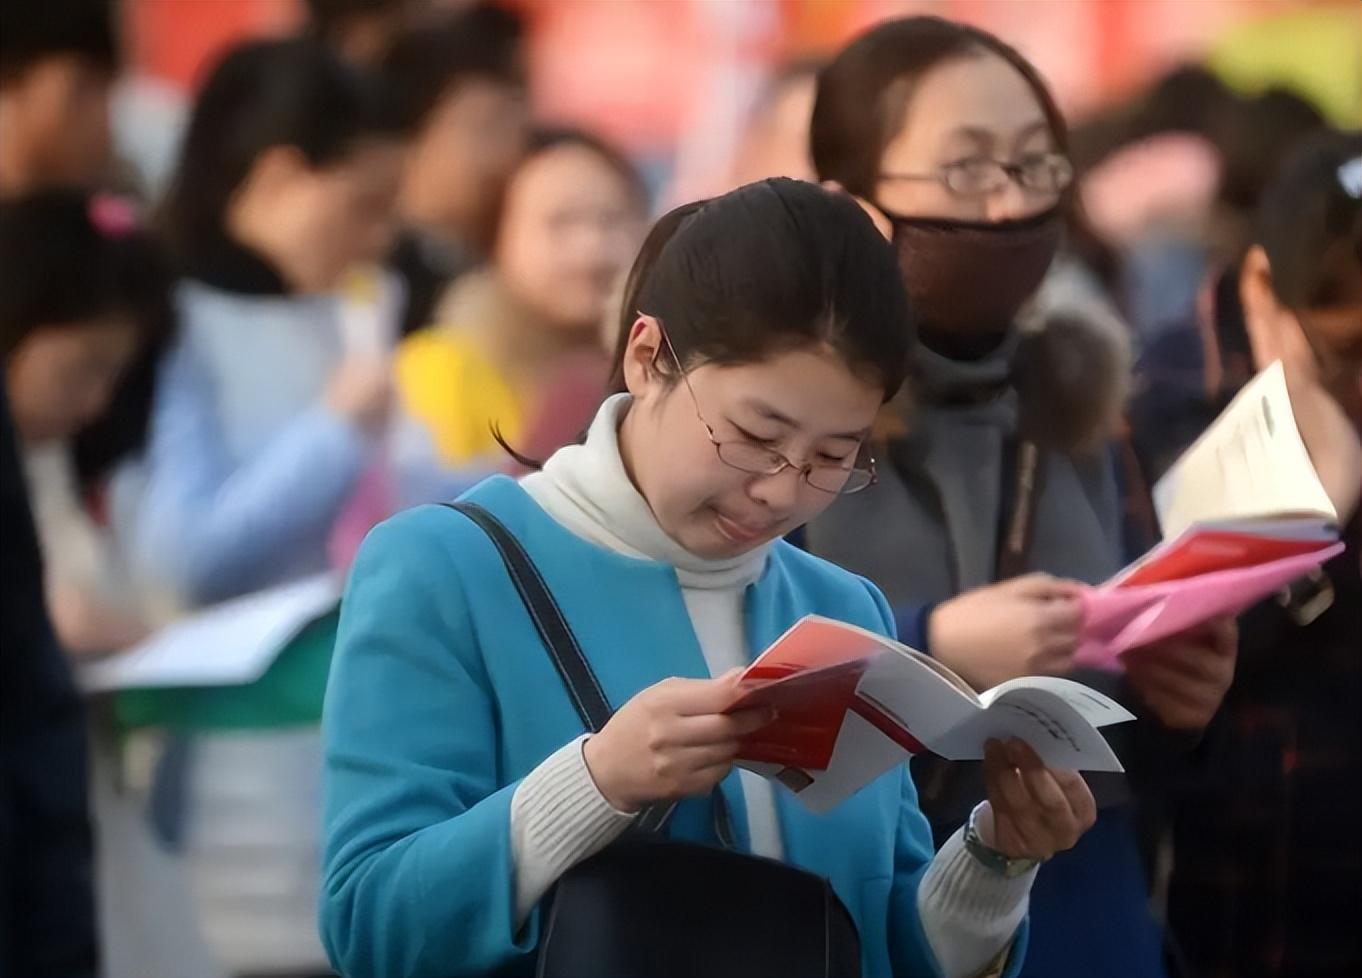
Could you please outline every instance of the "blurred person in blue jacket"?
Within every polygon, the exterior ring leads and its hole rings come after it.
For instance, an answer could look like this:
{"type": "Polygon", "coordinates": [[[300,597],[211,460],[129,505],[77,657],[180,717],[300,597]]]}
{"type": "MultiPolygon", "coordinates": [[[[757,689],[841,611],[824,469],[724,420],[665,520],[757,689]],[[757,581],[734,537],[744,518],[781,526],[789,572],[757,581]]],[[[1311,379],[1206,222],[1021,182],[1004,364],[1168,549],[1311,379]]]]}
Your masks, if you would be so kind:
{"type": "MultiPolygon", "coordinates": [[[[392,416],[392,382],[382,333],[394,331],[383,288],[355,286],[354,268],[382,258],[393,238],[393,208],[405,146],[399,118],[381,81],[347,64],[317,39],[296,38],[248,43],[230,51],[212,71],[198,97],[163,215],[164,229],[181,277],[174,296],[180,337],[159,364],[146,451],[116,474],[111,492],[115,535],[142,587],[176,611],[184,611],[328,570],[336,522],[386,455],[392,416]]],[[[207,939],[228,966],[239,973],[316,971],[326,964],[314,928],[320,754],[315,727],[304,724],[290,729],[220,731],[179,745],[161,779],[167,797],[179,797],[177,825],[207,939]]]]}

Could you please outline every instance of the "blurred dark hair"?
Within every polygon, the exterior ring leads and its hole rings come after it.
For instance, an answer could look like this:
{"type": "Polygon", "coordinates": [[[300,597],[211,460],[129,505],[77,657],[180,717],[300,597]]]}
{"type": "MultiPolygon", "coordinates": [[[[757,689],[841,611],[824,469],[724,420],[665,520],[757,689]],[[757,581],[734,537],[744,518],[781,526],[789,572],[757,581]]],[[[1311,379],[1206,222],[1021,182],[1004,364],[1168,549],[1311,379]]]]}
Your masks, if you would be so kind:
{"type": "Polygon", "coordinates": [[[102,417],[75,437],[74,446],[77,473],[85,484],[100,476],[124,455],[139,448],[144,441],[151,407],[156,362],[172,338],[171,271],[162,247],[148,231],[135,227],[102,228],[94,216],[101,197],[86,190],[55,189],[38,191],[0,203],[0,346],[7,358],[25,338],[44,328],[80,322],[131,321],[140,333],[141,345],[102,417]]]}
{"type": "Polygon", "coordinates": [[[1218,120],[1231,111],[1238,98],[1207,68],[1197,65],[1180,65],[1158,78],[1148,87],[1131,98],[1107,107],[1088,117],[1071,132],[1071,144],[1075,165],[1081,170],[1091,169],[1122,148],[1159,134],[1170,133],[1191,133],[1211,139],[1218,120]]]}
{"type": "Polygon", "coordinates": [[[0,21],[0,84],[7,84],[23,74],[39,61],[58,56],[73,55],[112,76],[119,67],[119,55],[114,26],[114,16],[119,6],[112,0],[4,0],[3,17],[0,21]]]}
{"type": "Polygon", "coordinates": [[[404,130],[387,86],[363,71],[346,64],[322,42],[307,37],[246,43],[231,50],[211,73],[196,102],[183,145],[178,169],[164,206],[163,220],[167,239],[178,256],[223,233],[222,222],[226,205],[260,156],[272,147],[295,147],[312,166],[323,167],[345,159],[364,138],[401,135],[404,130]]]}
{"type": "Polygon", "coordinates": [[[926,15],[883,22],[862,34],[841,51],[820,75],[811,128],[812,158],[820,179],[837,181],[851,193],[873,200],[883,151],[898,130],[902,116],[917,83],[931,69],[946,62],[988,55],[998,56],[1014,67],[1027,83],[1040,104],[1058,150],[1068,152],[1067,123],[1046,84],[1034,66],[1017,51],[993,35],[973,27],[926,15]]]}
{"type": "Polygon", "coordinates": [[[307,16],[308,25],[316,35],[326,38],[355,19],[370,16],[400,13],[412,5],[413,0],[304,0],[307,16]]]}
{"type": "MultiPolygon", "coordinates": [[[[621,307],[611,389],[624,391],[623,366],[629,334],[639,312],[659,319],[685,369],[703,363],[732,365],[755,362],[774,354],[826,343],[853,369],[881,387],[888,401],[904,382],[914,331],[893,251],[852,197],[797,180],[773,178],[744,186],[719,197],[682,206],[663,216],[650,231],[630,272],[621,307]]],[[[664,357],[659,366],[666,371],[671,362],[664,357]]]]}
{"type": "Polygon", "coordinates": [[[148,336],[167,324],[171,278],[162,248],[148,231],[135,227],[101,228],[94,216],[103,196],[79,189],[54,189],[34,192],[0,202],[0,347],[7,358],[33,330],[115,316],[131,320],[148,336]]]}
{"type": "Polygon", "coordinates": [[[1317,108],[1306,99],[1283,88],[1271,88],[1254,97],[1240,97],[1204,66],[1182,65],[1164,75],[1132,99],[1097,114],[1075,129],[1073,139],[1075,164],[1081,171],[1092,167],[1120,149],[1156,135],[1168,133],[1189,133],[1208,139],[1223,161],[1218,200],[1235,211],[1251,212],[1285,158],[1302,138],[1325,128],[1326,122],[1317,108]]]}
{"type": "Polygon", "coordinates": [[[1232,100],[1226,111],[1213,120],[1209,135],[1222,157],[1221,187],[1218,196],[1221,202],[1237,210],[1252,212],[1257,206],[1268,185],[1280,170],[1286,158],[1304,138],[1325,128],[1327,123],[1315,106],[1300,96],[1281,88],[1272,88],[1253,98],[1232,100]]]}
{"type": "Polygon", "coordinates": [[[526,79],[522,48],[524,28],[518,14],[492,3],[481,2],[453,13],[436,24],[412,28],[399,37],[384,59],[383,71],[399,97],[404,120],[412,129],[421,126],[440,101],[461,82],[474,79],[488,80],[514,87],[525,87],[526,79]]]}
{"type": "Polygon", "coordinates": [[[1271,268],[1273,291],[1282,303],[1293,308],[1316,308],[1362,302],[1362,131],[1340,132],[1321,132],[1301,143],[1265,191],[1258,212],[1254,239],[1266,252],[1271,268]],[[1350,162],[1354,168],[1350,176],[1341,171],[1350,162]]]}

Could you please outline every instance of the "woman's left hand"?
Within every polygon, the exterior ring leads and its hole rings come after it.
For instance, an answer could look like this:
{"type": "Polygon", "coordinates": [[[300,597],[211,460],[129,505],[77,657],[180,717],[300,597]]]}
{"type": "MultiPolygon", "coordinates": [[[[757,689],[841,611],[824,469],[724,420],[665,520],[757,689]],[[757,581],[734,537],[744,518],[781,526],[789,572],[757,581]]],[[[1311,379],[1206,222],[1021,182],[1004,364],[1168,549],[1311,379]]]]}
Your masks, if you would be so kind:
{"type": "Polygon", "coordinates": [[[1208,724],[1218,709],[1233,678],[1237,659],[1238,639],[1237,624],[1233,618],[1220,618],[1209,623],[1203,631],[1175,637],[1130,651],[1123,657],[1127,682],[1140,699],[1166,728],[1177,730],[1201,730],[1208,724]]]}
{"type": "Polygon", "coordinates": [[[982,839],[991,848],[1012,859],[1030,858],[1044,861],[1056,853],[1071,848],[1096,821],[1096,805],[1087,784],[1077,772],[1047,769],[1035,751],[1021,740],[1013,739],[1006,742],[991,740],[986,744],[984,766],[989,806],[992,814],[992,838],[982,839]]]}

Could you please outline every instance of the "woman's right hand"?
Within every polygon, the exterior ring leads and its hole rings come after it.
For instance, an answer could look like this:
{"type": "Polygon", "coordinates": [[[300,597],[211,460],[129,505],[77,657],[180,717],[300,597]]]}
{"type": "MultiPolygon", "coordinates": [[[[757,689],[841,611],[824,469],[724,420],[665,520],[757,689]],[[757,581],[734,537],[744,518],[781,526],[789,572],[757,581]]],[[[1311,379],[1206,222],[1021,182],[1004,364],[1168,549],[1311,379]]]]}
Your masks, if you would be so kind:
{"type": "Polygon", "coordinates": [[[394,398],[394,388],[391,364],[385,359],[361,357],[353,357],[345,360],[337,367],[331,376],[326,395],[326,403],[336,413],[350,420],[362,430],[371,434],[379,431],[387,424],[394,398]]]}
{"type": "Polygon", "coordinates": [[[775,718],[772,709],[760,708],[725,713],[739,698],[738,681],[742,671],[736,669],[714,680],[670,678],[642,691],[626,703],[599,732],[586,739],[583,756],[595,784],[611,807],[630,814],[656,802],[706,794],[731,771],[741,739],[765,726],[775,718]]]}
{"type": "Polygon", "coordinates": [[[931,654],[979,690],[986,690],[1005,681],[1027,675],[1058,675],[1070,670],[1083,618],[1079,586],[1038,572],[966,592],[935,607],[928,620],[928,640],[931,654]]]}

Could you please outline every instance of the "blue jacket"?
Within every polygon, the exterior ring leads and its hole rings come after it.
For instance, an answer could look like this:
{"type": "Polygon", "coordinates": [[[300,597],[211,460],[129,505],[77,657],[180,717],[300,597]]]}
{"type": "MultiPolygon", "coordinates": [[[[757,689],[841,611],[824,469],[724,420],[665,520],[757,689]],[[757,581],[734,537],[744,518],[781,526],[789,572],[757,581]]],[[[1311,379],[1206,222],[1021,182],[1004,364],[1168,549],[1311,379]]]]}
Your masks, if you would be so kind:
{"type": "MultiPolygon", "coordinates": [[[[340,632],[325,708],[325,855],[320,920],[323,941],[341,974],[375,976],[531,973],[541,925],[538,909],[515,931],[510,809],[516,786],[548,755],[582,732],[579,720],[491,542],[465,516],[428,506],[399,516],[375,530],[360,552],[343,605],[340,632]]],[[[494,477],[467,495],[499,516],[528,549],[574,629],[613,706],[668,676],[708,677],[673,568],[613,553],[574,536],[545,513],[508,477],[494,477]]],[[[934,852],[906,767],[898,767],[826,815],[811,814],[788,792],[777,797],[787,861],[828,878],[856,921],[862,938],[865,976],[927,976],[937,974],[917,913],[917,885],[934,852]]],[[[760,651],[804,614],[817,613],[890,634],[894,624],[885,600],[871,584],[784,543],[777,543],[761,578],[746,593],[749,647],[760,651]]],[[[677,807],[672,837],[713,842],[708,799],[689,799],[677,807]]],[[[733,774],[721,786],[734,813],[739,846],[748,841],[739,779],[733,774]]],[[[1014,971],[1021,960],[1022,938],[1012,956],[1014,971]]]]}

